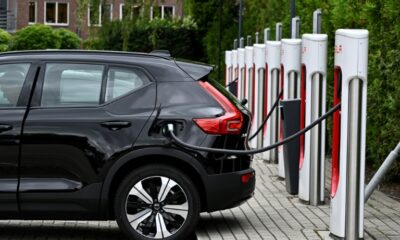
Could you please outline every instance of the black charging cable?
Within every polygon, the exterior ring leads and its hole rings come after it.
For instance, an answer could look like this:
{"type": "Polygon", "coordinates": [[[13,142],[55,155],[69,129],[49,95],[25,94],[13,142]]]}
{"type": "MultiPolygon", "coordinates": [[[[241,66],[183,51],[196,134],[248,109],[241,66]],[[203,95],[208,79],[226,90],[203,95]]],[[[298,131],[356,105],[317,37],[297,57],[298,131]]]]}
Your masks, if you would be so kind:
{"type": "Polygon", "coordinates": [[[263,129],[268,120],[272,114],[273,112],[279,104],[281,96],[283,95],[283,90],[281,90],[281,91],[278,96],[278,97],[270,110],[267,115],[263,122],[259,127],[255,133],[251,136],[249,137],[248,141],[250,141],[257,136],[259,132],[263,129]]]}
{"type": "Polygon", "coordinates": [[[268,151],[291,141],[310,130],[317,125],[327,118],[341,107],[341,103],[339,103],[323,115],[314,121],[309,125],[300,131],[286,138],[281,141],[266,147],[258,149],[250,150],[221,149],[211,148],[197,146],[185,143],[176,136],[174,132],[174,126],[173,123],[167,124],[167,131],[166,131],[175,142],[178,145],[182,147],[194,150],[207,152],[218,153],[228,154],[235,155],[244,155],[255,154],[263,152],[268,151]]]}
{"type": "Polygon", "coordinates": [[[231,87],[229,86],[236,82],[238,82],[238,78],[235,78],[235,79],[225,86],[226,87],[231,87]]]}

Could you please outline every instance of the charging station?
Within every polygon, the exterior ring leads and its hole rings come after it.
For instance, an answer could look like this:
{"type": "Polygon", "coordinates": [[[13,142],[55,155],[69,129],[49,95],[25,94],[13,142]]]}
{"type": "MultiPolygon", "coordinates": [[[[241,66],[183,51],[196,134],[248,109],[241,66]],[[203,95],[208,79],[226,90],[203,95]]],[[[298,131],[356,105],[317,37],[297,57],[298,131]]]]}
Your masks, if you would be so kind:
{"type": "Polygon", "coordinates": [[[254,64],[253,51],[253,47],[249,45],[245,47],[245,62],[246,74],[245,79],[246,77],[245,93],[245,97],[248,101],[248,108],[252,113],[254,112],[253,105],[253,95],[254,97],[253,91],[255,82],[254,77],[254,64]]]}
{"type": "Polygon", "coordinates": [[[232,70],[233,72],[232,65],[232,51],[225,51],[225,85],[228,90],[229,90],[229,88],[228,86],[232,80],[232,70]]]}
{"type": "MultiPolygon", "coordinates": [[[[264,101],[265,115],[270,112],[273,104],[279,98],[280,88],[280,78],[281,46],[281,41],[267,41],[266,44],[266,87],[264,91],[264,101]]],[[[271,115],[265,126],[263,130],[263,146],[265,147],[278,142],[279,130],[278,132],[279,114],[279,108],[276,108],[271,115]]],[[[278,158],[277,149],[273,149],[263,153],[263,159],[271,162],[278,163],[278,158]]]]}
{"type": "Polygon", "coordinates": [[[365,169],[366,110],[367,95],[368,39],[368,30],[358,30],[340,29],[336,31],[335,48],[334,95],[334,105],[341,103],[341,112],[334,112],[333,123],[332,170],[331,189],[331,208],[330,233],[332,237],[343,239],[363,239],[364,197],[365,169]]]}
{"type": "MultiPolygon", "coordinates": [[[[300,82],[301,60],[301,48],[302,40],[294,38],[292,39],[282,39],[281,52],[281,82],[283,90],[283,95],[282,100],[300,99],[300,82]]],[[[284,160],[283,145],[278,148],[279,161],[278,174],[281,178],[285,178],[285,171],[284,160]]],[[[280,141],[283,137],[282,132],[282,125],[280,122],[279,130],[280,129],[279,137],[280,141]]]]}
{"type": "MultiPolygon", "coordinates": [[[[326,112],[326,90],[327,74],[326,70],[327,66],[327,40],[328,38],[326,34],[304,34],[302,38],[302,50],[301,93],[301,105],[300,128],[302,129],[310,124],[326,112]]],[[[299,199],[314,206],[324,203],[325,155],[325,120],[311,130],[300,137],[299,175],[299,199]]]]}
{"type": "Polygon", "coordinates": [[[244,95],[245,89],[246,79],[245,72],[246,74],[245,63],[245,50],[243,47],[242,38],[241,40],[241,47],[237,50],[238,52],[238,69],[239,73],[238,76],[238,95],[238,99],[243,99],[245,94],[244,95]]]}
{"type": "MultiPolygon", "coordinates": [[[[256,132],[259,126],[263,121],[264,112],[263,99],[263,95],[264,85],[266,77],[265,64],[265,44],[254,44],[254,67],[255,73],[254,77],[255,79],[255,83],[253,87],[254,93],[252,97],[254,101],[253,102],[253,107],[252,111],[253,115],[251,134],[252,136],[256,132]]],[[[262,148],[262,134],[258,134],[255,138],[250,141],[250,146],[254,148],[262,148]]]]}
{"type": "Polygon", "coordinates": [[[232,50],[232,73],[233,71],[232,78],[231,83],[229,88],[230,92],[236,96],[238,96],[238,90],[237,92],[238,84],[238,50],[236,49],[237,50],[232,50]],[[232,81],[233,81],[235,82],[232,83],[232,81]]]}

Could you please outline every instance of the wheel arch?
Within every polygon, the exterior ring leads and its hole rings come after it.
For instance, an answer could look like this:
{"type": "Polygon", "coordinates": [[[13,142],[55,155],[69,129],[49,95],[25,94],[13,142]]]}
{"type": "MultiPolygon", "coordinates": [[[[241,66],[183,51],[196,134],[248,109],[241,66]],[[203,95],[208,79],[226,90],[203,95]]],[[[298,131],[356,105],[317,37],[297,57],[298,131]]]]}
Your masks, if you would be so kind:
{"type": "Polygon", "coordinates": [[[169,165],[178,169],[187,174],[190,179],[194,182],[199,192],[201,203],[201,210],[207,209],[207,192],[205,188],[203,176],[207,174],[204,168],[198,160],[189,154],[179,150],[171,148],[159,147],[149,147],[147,148],[139,149],[126,154],[114,163],[106,175],[103,185],[101,195],[101,209],[104,209],[105,219],[114,219],[113,205],[114,201],[113,197],[118,189],[118,184],[133,170],[143,166],[155,163],[169,165]],[[161,156],[166,161],[158,161],[161,156]]]}

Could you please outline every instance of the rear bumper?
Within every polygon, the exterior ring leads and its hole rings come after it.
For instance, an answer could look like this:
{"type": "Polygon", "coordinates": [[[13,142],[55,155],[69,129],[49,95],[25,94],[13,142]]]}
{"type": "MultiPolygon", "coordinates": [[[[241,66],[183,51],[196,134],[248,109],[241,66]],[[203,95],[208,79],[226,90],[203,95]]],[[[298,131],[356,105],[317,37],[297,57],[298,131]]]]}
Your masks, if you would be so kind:
{"type": "Polygon", "coordinates": [[[205,210],[209,212],[231,208],[235,207],[240,205],[253,196],[255,188],[255,173],[254,169],[250,168],[242,171],[227,173],[213,175],[209,175],[205,177],[204,181],[206,193],[207,204],[205,210]],[[243,175],[249,173],[254,173],[253,177],[251,177],[247,183],[242,183],[241,179],[243,175]]]}

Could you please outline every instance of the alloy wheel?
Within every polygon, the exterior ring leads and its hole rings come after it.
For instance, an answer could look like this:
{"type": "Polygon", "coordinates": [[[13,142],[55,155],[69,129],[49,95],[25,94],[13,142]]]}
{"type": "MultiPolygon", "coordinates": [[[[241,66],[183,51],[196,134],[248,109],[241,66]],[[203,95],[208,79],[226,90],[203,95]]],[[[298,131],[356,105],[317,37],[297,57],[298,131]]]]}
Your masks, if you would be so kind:
{"type": "Polygon", "coordinates": [[[187,218],[189,210],[189,206],[187,197],[181,186],[173,180],[167,177],[159,176],[150,176],[136,183],[129,192],[126,201],[126,212],[127,218],[132,228],[138,233],[148,238],[157,239],[167,238],[175,234],[183,225],[187,218]]]}

